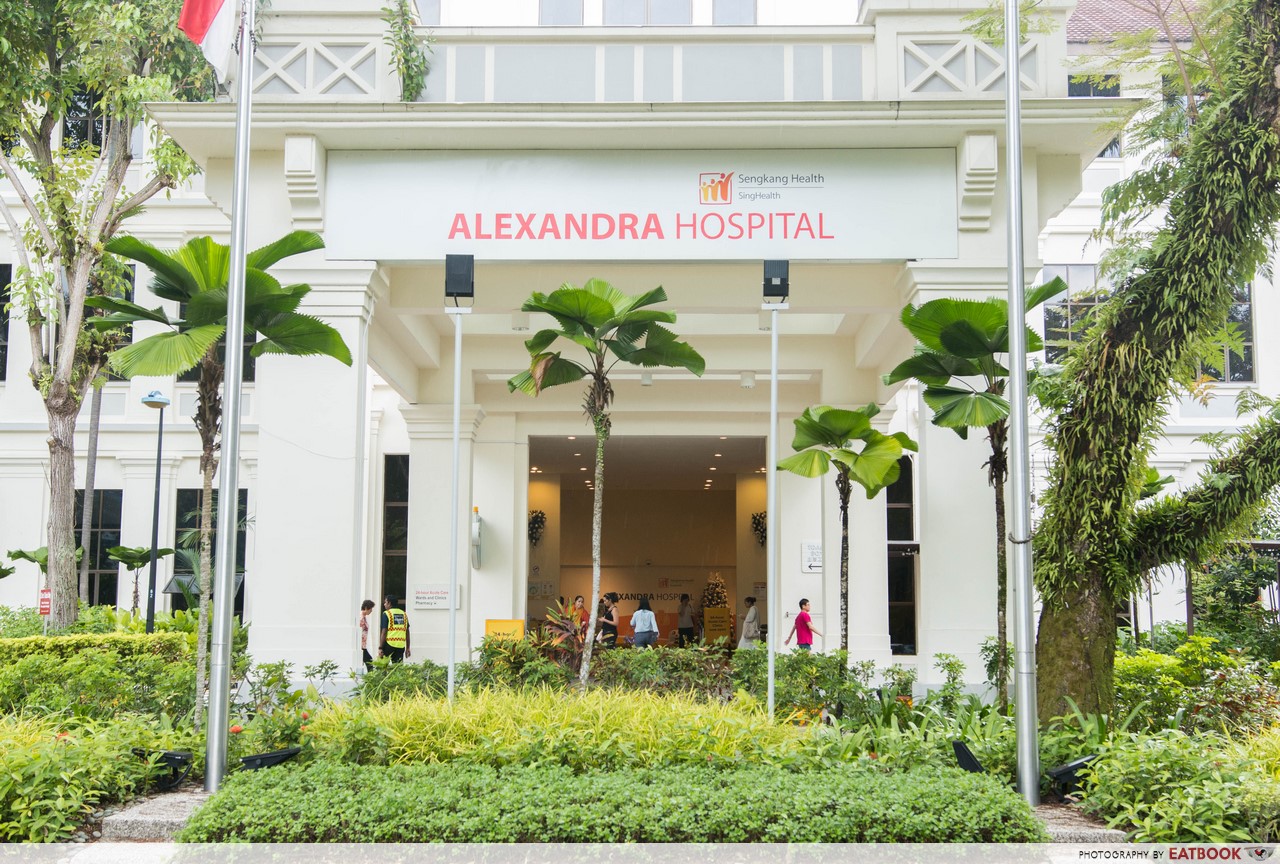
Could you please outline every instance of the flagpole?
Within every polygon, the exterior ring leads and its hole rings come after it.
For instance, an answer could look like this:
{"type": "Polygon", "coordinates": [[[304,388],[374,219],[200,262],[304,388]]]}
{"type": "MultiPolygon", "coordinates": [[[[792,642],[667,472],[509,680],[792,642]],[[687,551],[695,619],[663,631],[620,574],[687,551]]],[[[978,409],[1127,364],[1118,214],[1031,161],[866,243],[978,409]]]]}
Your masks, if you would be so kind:
{"type": "Polygon", "coordinates": [[[1030,476],[1026,358],[1026,322],[1024,277],[1020,53],[1019,0],[1005,0],[1005,40],[1006,118],[1008,193],[1008,284],[1010,433],[1009,438],[1010,513],[1009,568],[1014,590],[1016,743],[1018,789],[1031,807],[1039,804],[1038,716],[1035,661],[1030,498],[1030,476]]]}
{"type": "Polygon", "coordinates": [[[216,792],[225,776],[230,695],[231,629],[235,588],[234,577],[237,556],[238,472],[243,364],[246,236],[255,0],[240,0],[238,97],[236,107],[236,139],[231,220],[230,265],[222,404],[221,461],[217,522],[209,709],[208,715],[205,790],[216,792]]]}

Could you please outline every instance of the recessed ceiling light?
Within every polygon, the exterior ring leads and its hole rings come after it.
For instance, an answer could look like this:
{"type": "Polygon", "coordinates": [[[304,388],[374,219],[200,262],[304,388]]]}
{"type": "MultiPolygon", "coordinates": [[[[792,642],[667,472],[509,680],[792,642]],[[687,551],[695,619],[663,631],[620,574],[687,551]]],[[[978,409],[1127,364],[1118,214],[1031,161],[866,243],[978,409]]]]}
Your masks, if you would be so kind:
{"type": "Polygon", "coordinates": [[[723,455],[720,453],[715,453],[714,456],[717,458],[719,458],[723,455]]]}
{"type": "Polygon", "coordinates": [[[719,440],[727,440],[727,437],[729,436],[719,436],[719,440]]]}
{"type": "Polygon", "coordinates": [[[579,457],[583,454],[579,453],[574,453],[573,456],[578,457],[579,457]]]}
{"type": "Polygon", "coordinates": [[[716,471],[717,469],[717,468],[713,466],[708,469],[711,471],[716,471]]]}
{"type": "Polygon", "coordinates": [[[580,471],[585,471],[588,469],[584,466],[579,468],[580,471]]]}
{"type": "Polygon", "coordinates": [[[576,440],[576,436],[570,435],[571,436],[567,436],[567,440],[576,440]]]}

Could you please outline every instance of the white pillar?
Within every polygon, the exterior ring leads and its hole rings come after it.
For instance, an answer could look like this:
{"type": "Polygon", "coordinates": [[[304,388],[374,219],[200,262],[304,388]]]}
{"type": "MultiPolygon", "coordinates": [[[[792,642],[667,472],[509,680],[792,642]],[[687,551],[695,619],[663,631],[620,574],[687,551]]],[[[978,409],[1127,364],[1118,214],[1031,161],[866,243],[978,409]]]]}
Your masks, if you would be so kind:
{"type": "Polygon", "coordinates": [[[359,653],[355,626],[363,577],[364,474],[367,373],[367,328],[378,276],[370,265],[358,263],[277,274],[284,281],[309,283],[313,289],[300,311],[315,315],[340,331],[354,359],[350,368],[329,357],[265,355],[257,359],[255,408],[261,429],[271,431],[259,437],[257,492],[251,511],[255,541],[254,570],[246,575],[247,608],[251,604],[250,652],[258,662],[292,661],[296,671],[329,658],[344,669],[354,666],[359,653]]]}
{"type": "MultiPolygon", "coordinates": [[[[441,664],[448,660],[448,609],[417,609],[414,601],[417,590],[444,589],[449,585],[450,535],[450,494],[452,467],[453,417],[451,404],[422,404],[401,406],[410,438],[409,521],[406,588],[413,654],[411,660],[429,659],[441,664]]],[[[468,658],[474,635],[470,625],[473,594],[469,562],[471,529],[473,462],[477,431],[485,415],[478,405],[463,405],[461,422],[459,489],[458,500],[466,518],[459,518],[459,597],[456,655],[460,661],[468,658]]],[[[476,597],[475,609],[489,608],[492,597],[476,597]]]]}
{"type": "MultiPolygon", "coordinates": [[[[121,545],[128,547],[150,547],[156,474],[155,455],[119,455],[116,459],[122,478],[122,519],[120,529],[121,545]]],[[[159,548],[175,548],[177,472],[182,458],[176,455],[164,455],[161,460],[160,513],[158,535],[159,548]]],[[[171,609],[171,597],[163,593],[174,572],[176,555],[159,559],[157,563],[156,611],[171,609]]],[[[118,608],[131,609],[134,574],[121,566],[117,594],[118,608]]],[[[145,566],[137,572],[139,588],[140,610],[146,613],[149,567],[145,566]]]]}

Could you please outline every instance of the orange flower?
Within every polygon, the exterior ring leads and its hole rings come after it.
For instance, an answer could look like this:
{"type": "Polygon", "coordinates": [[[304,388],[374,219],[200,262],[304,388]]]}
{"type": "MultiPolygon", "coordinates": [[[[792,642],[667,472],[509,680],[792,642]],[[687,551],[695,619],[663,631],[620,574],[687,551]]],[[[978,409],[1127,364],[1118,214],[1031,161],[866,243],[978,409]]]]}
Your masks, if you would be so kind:
{"type": "Polygon", "coordinates": [[[309,718],[309,713],[306,711],[302,711],[300,715],[301,719],[304,720],[308,720],[309,718]]]}
{"type": "Polygon", "coordinates": [[[243,726],[237,724],[231,726],[229,730],[231,734],[240,734],[243,730],[243,726]]]}

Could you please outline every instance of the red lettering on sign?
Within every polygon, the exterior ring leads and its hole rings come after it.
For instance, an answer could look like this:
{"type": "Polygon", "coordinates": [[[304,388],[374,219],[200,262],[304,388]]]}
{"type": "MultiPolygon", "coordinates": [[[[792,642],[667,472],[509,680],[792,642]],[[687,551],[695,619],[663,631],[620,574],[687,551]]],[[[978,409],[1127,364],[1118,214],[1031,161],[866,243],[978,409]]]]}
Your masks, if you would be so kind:
{"type": "Polygon", "coordinates": [[[497,213],[495,219],[495,239],[503,240],[507,240],[511,239],[511,213],[497,213]]]}
{"type": "Polygon", "coordinates": [[[541,228],[538,235],[539,240],[546,239],[550,237],[558,240],[562,238],[559,225],[555,217],[550,214],[546,214],[543,218],[541,228]]]}
{"type": "Polygon", "coordinates": [[[592,239],[608,239],[612,237],[615,229],[615,220],[610,214],[597,213],[592,215],[592,239]]]}
{"type": "Polygon", "coordinates": [[[451,240],[460,237],[463,239],[471,239],[471,235],[468,222],[466,218],[463,214],[459,213],[454,216],[448,238],[451,240]]]}
{"type": "Polygon", "coordinates": [[[534,214],[515,214],[519,223],[519,227],[514,239],[534,239],[533,228],[532,224],[534,219],[534,214]]]}
{"type": "Polygon", "coordinates": [[[628,239],[639,239],[637,232],[638,224],[638,218],[636,214],[630,213],[624,213],[619,215],[618,228],[619,239],[628,239]]]}
{"type": "Polygon", "coordinates": [[[649,239],[654,236],[657,239],[665,239],[660,220],[656,214],[649,213],[644,226],[642,239],[649,239]]]}

